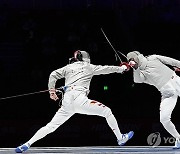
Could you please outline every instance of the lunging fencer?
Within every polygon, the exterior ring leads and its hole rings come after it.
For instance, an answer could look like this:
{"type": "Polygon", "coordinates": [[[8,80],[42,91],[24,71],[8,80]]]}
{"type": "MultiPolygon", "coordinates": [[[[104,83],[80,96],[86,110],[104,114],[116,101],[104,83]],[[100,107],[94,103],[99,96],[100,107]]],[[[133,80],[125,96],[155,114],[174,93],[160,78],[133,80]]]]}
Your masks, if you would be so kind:
{"type": "Polygon", "coordinates": [[[134,82],[137,83],[144,83],[155,86],[160,92],[161,93],[160,114],[160,121],[164,127],[176,140],[175,145],[172,147],[175,149],[179,149],[180,147],[180,135],[176,129],[175,125],[172,123],[171,119],[171,115],[175,107],[177,100],[178,96],[180,96],[180,77],[176,75],[175,71],[168,66],[170,66],[180,68],[180,61],[177,60],[169,57],[158,55],[153,55],[145,56],[138,51],[132,51],[127,54],[127,58],[129,62],[129,63],[133,68],[133,74],[134,82]]]}
{"type": "Polygon", "coordinates": [[[110,108],[97,101],[88,98],[89,89],[91,80],[94,75],[106,74],[115,73],[122,73],[129,70],[129,66],[128,63],[124,63],[120,66],[108,66],[94,65],[90,63],[90,55],[85,51],[81,51],[79,50],[74,53],[74,57],[70,59],[70,64],[67,65],[59,69],[55,70],[50,74],[49,78],[48,87],[51,99],[55,101],[59,99],[56,93],[55,85],[56,87],[56,81],[60,79],[65,78],[65,91],[61,106],[56,113],[50,122],[45,126],[38,130],[32,138],[28,141],[22,145],[17,147],[15,150],[16,153],[21,153],[29,149],[32,144],[37,141],[49,134],[53,132],[60,126],[76,113],[90,115],[94,115],[98,116],[105,117],[107,123],[112,130],[115,135],[117,139],[118,145],[124,145],[127,141],[133,137],[134,133],[133,130],[126,134],[122,134],[118,126],[117,121],[112,112],[110,108]]]}

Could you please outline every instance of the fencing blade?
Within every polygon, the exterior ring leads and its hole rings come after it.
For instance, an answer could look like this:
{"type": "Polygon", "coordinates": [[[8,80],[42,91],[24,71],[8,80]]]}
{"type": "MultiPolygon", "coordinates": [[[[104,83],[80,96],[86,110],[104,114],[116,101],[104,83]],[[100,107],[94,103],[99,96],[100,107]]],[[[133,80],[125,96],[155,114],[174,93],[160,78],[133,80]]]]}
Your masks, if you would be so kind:
{"type": "Polygon", "coordinates": [[[0,100],[4,100],[14,98],[25,96],[31,95],[35,94],[42,93],[49,91],[50,90],[42,90],[44,91],[39,91],[35,92],[27,93],[16,95],[5,97],[0,98],[0,100]]]}
{"type": "Polygon", "coordinates": [[[115,49],[109,40],[102,28],[101,29],[101,30],[104,36],[111,47],[115,53],[115,57],[117,58],[118,56],[118,58],[122,64],[122,61],[120,57],[115,49]]]}
{"type": "MultiPolygon", "coordinates": [[[[4,100],[14,98],[26,96],[31,95],[42,93],[48,92],[51,90],[47,89],[45,90],[44,90],[33,92],[21,94],[11,96],[5,97],[0,98],[0,100],[4,100]]],[[[66,86],[62,86],[60,87],[55,89],[57,93],[58,92],[62,92],[61,91],[65,90],[66,86]]]]}
{"type": "Polygon", "coordinates": [[[118,54],[118,53],[125,57],[127,60],[127,56],[121,52],[120,51],[116,51],[115,49],[106,35],[103,29],[101,27],[101,30],[104,36],[111,47],[114,51],[115,52],[115,56],[117,59],[117,56],[122,64],[122,61],[119,55],[118,54]]]}

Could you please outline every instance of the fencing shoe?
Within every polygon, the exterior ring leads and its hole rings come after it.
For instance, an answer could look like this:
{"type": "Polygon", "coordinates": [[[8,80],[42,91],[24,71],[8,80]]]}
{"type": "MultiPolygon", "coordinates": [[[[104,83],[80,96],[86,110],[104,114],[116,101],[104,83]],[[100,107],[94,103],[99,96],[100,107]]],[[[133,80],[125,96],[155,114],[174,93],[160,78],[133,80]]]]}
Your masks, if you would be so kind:
{"type": "Polygon", "coordinates": [[[26,143],[22,145],[17,147],[15,150],[16,153],[21,153],[26,151],[30,148],[30,144],[28,143],[26,143]]]}
{"type": "Polygon", "coordinates": [[[174,145],[173,149],[180,149],[180,139],[178,137],[175,142],[175,147],[174,145]]]}
{"type": "Polygon", "coordinates": [[[122,139],[118,140],[118,145],[122,146],[123,145],[130,139],[133,137],[134,133],[133,131],[128,132],[130,133],[122,134],[122,139]]]}

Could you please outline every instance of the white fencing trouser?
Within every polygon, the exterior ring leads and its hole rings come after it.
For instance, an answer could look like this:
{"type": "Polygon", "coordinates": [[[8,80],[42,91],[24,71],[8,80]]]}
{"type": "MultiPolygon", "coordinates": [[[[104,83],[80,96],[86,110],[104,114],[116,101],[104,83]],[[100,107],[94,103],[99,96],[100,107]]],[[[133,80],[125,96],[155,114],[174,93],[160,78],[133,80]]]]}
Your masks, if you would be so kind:
{"type": "Polygon", "coordinates": [[[88,98],[85,91],[69,90],[71,91],[67,91],[64,95],[64,99],[63,99],[61,108],[57,111],[55,115],[52,119],[48,124],[37,131],[36,133],[28,142],[30,145],[37,141],[38,140],[44,137],[48,134],[53,132],[66,121],[73,115],[76,113],[90,115],[95,115],[103,117],[105,117],[108,124],[113,131],[115,135],[118,140],[121,139],[122,136],[120,131],[116,120],[114,116],[111,111],[111,109],[104,105],[96,101],[88,99],[88,98]]]}
{"type": "Polygon", "coordinates": [[[179,95],[180,97],[180,77],[176,75],[173,75],[169,82],[161,88],[160,91],[162,96],[161,100],[160,109],[160,121],[163,125],[166,130],[175,138],[180,138],[180,134],[177,131],[174,124],[172,123],[171,119],[171,115],[176,105],[177,99],[179,95]]]}

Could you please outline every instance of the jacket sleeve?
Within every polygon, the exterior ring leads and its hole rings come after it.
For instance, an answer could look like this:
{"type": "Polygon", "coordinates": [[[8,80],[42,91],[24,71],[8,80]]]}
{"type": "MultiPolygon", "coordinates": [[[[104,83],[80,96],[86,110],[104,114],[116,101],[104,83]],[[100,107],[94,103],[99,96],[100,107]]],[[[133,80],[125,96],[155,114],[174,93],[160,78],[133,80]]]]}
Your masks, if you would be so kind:
{"type": "Polygon", "coordinates": [[[123,66],[112,66],[104,65],[106,66],[98,65],[92,65],[91,63],[91,66],[93,70],[93,75],[107,74],[114,73],[122,73],[126,68],[123,66]]]}
{"type": "Polygon", "coordinates": [[[137,83],[143,83],[145,81],[145,77],[143,73],[141,72],[139,68],[135,69],[137,70],[133,69],[133,74],[134,82],[137,83]]]}
{"type": "Polygon", "coordinates": [[[169,57],[158,55],[152,55],[154,56],[158,59],[163,63],[168,65],[173,66],[180,68],[180,61],[177,60],[169,57]]]}
{"type": "Polygon", "coordinates": [[[51,73],[49,77],[48,85],[48,89],[55,89],[55,85],[57,80],[65,77],[65,67],[62,67],[62,68],[55,70],[52,72],[51,73]]]}

